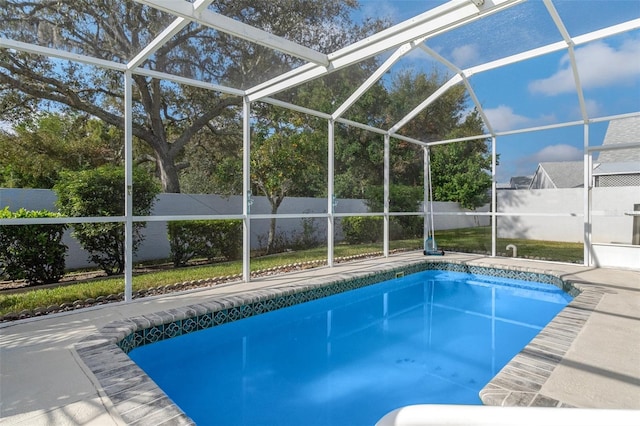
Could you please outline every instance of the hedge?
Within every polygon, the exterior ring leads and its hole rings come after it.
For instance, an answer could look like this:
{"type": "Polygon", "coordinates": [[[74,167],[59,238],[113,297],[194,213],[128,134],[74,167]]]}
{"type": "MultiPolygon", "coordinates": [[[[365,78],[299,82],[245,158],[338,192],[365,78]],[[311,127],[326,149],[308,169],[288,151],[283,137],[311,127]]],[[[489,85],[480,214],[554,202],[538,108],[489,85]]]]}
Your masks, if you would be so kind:
{"type": "Polygon", "coordinates": [[[170,243],[171,255],[174,266],[178,267],[187,265],[190,260],[196,258],[205,258],[209,260],[220,257],[230,260],[238,259],[241,251],[242,220],[198,220],[196,221],[174,221],[168,223],[168,236],[170,243]]]}
{"type": "MultiPolygon", "coordinates": [[[[23,279],[30,284],[57,283],[64,274],[67,246],[61,242],[64,232],[67,228],[67,224],[35,224],[33,225],[8,225],[0,226],[0,269],[10,280],[19,280],[23,279]]],[[[13,212],[6,207],[0,211],[0,218],[45,218],[60,217],[60,214],[45,210],[37,211],[30,211],[23,209],[13,212]]]]}

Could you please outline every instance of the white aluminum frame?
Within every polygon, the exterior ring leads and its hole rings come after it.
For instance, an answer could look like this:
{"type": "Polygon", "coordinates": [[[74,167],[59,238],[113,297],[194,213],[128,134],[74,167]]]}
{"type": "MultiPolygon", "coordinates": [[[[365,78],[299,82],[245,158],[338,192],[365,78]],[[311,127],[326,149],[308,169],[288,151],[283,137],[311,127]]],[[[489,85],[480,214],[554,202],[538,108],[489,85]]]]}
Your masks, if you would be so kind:
{"type": "MultiPolygon", "coordinates": [[[[525,0],[453,0],[365,39],[327,55],[270,33],[210,11],[212,0],[180,1],[154,0],[134,0],[175,16],[174,21],[125,64],[0,37],[0,47],[123,72],[124,85],[125,153],[125,216],[41,219],[2,219],[0,226],[42,223],[84,223],[121,222],[125,224],[126,240],[125,300],[130,302],[132,295],[132,223],[139,221],[161,221],[187,219],[243,219],[243,281],[250,280],[250,220],[258,218],[269,218],[273,215],[252,215],[250,187],[250,123],[252,102],[261,101],[328,120],[328,151],[327,214],[275,215],[279,217],[318,217],[328,219],[328,265],[333,267],[335,219],[353,214],[335,212],[334,173],[335,123],[341,123],[382,135],[384,139],[384,212],[380,213],[362,213],[357,216],[384,216],[384,256],[389,255],[389,218],[395,215],[419,215],[425,212],[389,212],[389,184],[390,180],[389,147],[391,137],[425,147],[439,144],[491,138],[492,171],[491,211],[487,213],[454,213],[466,215],[490,216],[492,227],[492,256],[496,255],[496,218],[502,214],[496,211],[496,161],[497,141],[500,136],[579,125],[584,126],[584,265],[591,265],[591,227],[590,192],[592,165],[592,152],[609,148],[588,146],[589,124],[640,115],[640,111],[608,117],[589,117],[574,53],[575,47],[608,37],[640,29],[640,19],[635,19],[575,37],[569,34],[552,0],[543,0],[548,13],[562,37],[561,41],[465,69],[458,68],[425,44],[432,37],[465,25],[523,2],[525,0]],[[243,102],[243,210],[241,215],[159,216],[134,216],[132,201],[132,74],[189,85],[241,97],[243,102]],[[468,79],[473,75],[562,50],[568,53],[576,88],[582,120],[496,133],[468,79]],[[143,64],[154,52],[191,22],[199,24],[302,59],[308,63],[289,72],[245,90],[210,83],[144,68],[143,64]],[[398,61],[417,48],[445,66],[455,74],[447,82],[389,129],[382,129],[342,118],[345,112],[398,61]],[[450,88],[460,83],[464,84],[488,130],[487,134],[441,141],[423,141],[397,134],[399,130],[450,88]],[[393,52],[371,76],[330,114],[295,105],[272,98],[275,94],[372,57],[393,52]]],[[[634,143],[614,147],[618,149],[639,146],[634,143]]]]}

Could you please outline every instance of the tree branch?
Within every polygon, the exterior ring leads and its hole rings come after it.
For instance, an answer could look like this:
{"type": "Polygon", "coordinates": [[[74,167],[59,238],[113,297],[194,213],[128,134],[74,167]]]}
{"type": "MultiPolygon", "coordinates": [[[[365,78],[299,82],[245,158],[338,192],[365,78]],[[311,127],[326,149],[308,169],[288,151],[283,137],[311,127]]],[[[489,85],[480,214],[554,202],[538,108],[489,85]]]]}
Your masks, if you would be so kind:
{"type": "Polygon", "coordinates": [[[223,110],[231,106],[238,106],[241,104],[241,100],[236,97],[227,96],[225,97],[221,97],[216,105],[210,108],[203,114],[196,119],[191,126],[188,127],[173,143],[170,150],[171,155],[177,155],[198,131],[204,127],[214,118],[220,115],[223,110]]]}
{"type": "MultiPolygon", "coordinates": [[[[93,103],[84,100],[74,91],[70,88],[64,82],[38,74],[26,68],[16,69],[3,64],[12,74],[23,78],[14,78],[4,73],[0,73],[0,84],[5,85],[26,94],[35,100],[44,99],[59,103],[87,113],[95,116],[107,123],[122,129],[124,128],[124,117],[119,116],[99,107],[93,103]]],[[[134,123],[133,128],[133,134],[143,140],[148,141],[149,138],[148,131],[138,124],[134,123]]]]}

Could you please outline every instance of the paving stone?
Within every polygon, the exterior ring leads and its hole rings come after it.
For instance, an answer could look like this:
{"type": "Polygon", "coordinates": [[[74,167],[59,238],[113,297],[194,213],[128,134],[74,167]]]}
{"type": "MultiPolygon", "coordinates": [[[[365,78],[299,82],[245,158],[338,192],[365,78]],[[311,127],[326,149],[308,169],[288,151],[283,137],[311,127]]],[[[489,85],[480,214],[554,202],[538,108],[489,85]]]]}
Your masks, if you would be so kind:
{"type": "Polygon", "coordinates": [[[551,373],[555,367],[555,364],[543,363],[538,362],[535,360],[527,360],[525,357],[519,356],[510,361],[508,365],[511,365],[517,368],[522,370],[531,372],[538,375],[548,377],[551,373]]]}
{"type": "Polygon", "coordinates": [[[563,357],[558,355],[548,353],[532,347],[527,346],[522,350],[522,354],[530,356],[535,359],[538,359],[551,362],[556,364],[560,362],[563,357]]]}
{"type": "Polygon", "coordinates": [[[536,339],[527,345],[528,348],[533,349],[540,350],[546,354],[555,355],[562,357],[566,352],[565,350],[559,349],[547,344],[541,339],[536,339]]]}
{"type": "Polygon", "coordinates": [[[115,394],[121,392],[126,389],[134,388],[140,386],[145,383],[152,381],[146,374],[144,375],[131,376],[123,377],[115,377],[111,384],[108,386],[104,386],[103,389],[107,395],[115,394]]]}
{"type": "Polygon", "coordinates": [[[536,392],[540,390],[541,386],[540,384],[521,378],[514,377],[514,376],[500,374],[490,381],[507,390],[514,391],[532,392],[536,392]]]}
{"type": "Polygon", "coordinates": [[[537,394],[530,405],[530,406],[535,407],[556,407],[559,405],[559,401],[555,399],[547,397],[543,395],[539,394],[537,394]]]}
{"type": "Polygon", "coordinates": [[[506,380],[513,379],[524,380],[542,385],[547,381],[548,375],[542,375],[536,374],[531,371],[520,369],[516,367],[509,362],[500,372],[500,377],[506,380]]]}
{"type": "Polygon", "coordinates": [[[190,425],[195,423],[173,404],[171,403],[165,407],[160,409],[156,408],[145,415],[145,416],[131,424],[133,426],[139,426],[178,425],[190,425]]]}
{"type": "MultiPolygon", "coordinates": [[[[129,424],[133,424],[143,419],[155,417],[155,425],[160,421],[157,417],[157,413],[161,413],[166,408],[175,404],[170,399],[165,396],[160,397],[148,400],[141,397],[136,398],[116,405],[118,408],[123,419],[129,424]],[[133,407],[129,409],[128,407],[133,407]]],[[[144,423],[148,425],[152,423],[144,423]]]]}
{"type": "Polygon", "coordinates": [[[536,395],[535,393],[525,392],[511,392],[505,399],[501,405],[504,406],[529,406],[533,400],[536,395]]]}
{"type": "Polygon", "coordinates": [[[510,393],[509,391],[506,391],[502,391],[480,392],[480,397],[484,405],[498,406],[502,406],[504,402],[510,393]]]}

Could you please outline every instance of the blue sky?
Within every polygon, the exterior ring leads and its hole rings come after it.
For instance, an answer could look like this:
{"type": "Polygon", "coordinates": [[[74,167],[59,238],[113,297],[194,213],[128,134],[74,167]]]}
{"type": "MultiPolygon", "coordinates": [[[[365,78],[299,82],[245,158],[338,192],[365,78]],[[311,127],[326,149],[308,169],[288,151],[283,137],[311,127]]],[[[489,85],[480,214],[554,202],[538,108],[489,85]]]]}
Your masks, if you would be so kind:
{"type": "MultiPolygon", "coordinates": [[[[563,50],[505,67],[473,75],[470,79],[474,92],[495,131],[502,132],[580,120],[579,102],[567,51],[563,50]]],[[[531,0],[484,19],[429,39],[426,45],[460,68],[465,69],[562,40],[559,32],[541,0],[531,0]]],[[[640,111],[640,29],[635,31],[602,39],[576,47],[575,54],[589,118],[603,117],[640,111]]],[[[581,160],[583,155],[583,127],[576,127],[498,137],[498,147],[500,158],[497,181],[501,183],[508,182],[510,177],[533,174],[539,162],[581,160]]],[[[553,0],[554,4],[570,35],[574,37],[640,17],[640,0],[553,0]]],[[[445,0],[360,0],[361,9],[352,16],[356,20],[366,17],[383,17],[397,24],[443,4],[445,0]]],[[[452,72],[417,48],[394,67],[391,73],[408,68],[429,73],[436,68],[444,76],[452,72]]],[[[606,131],[606,124],[590,125],[590,146],[601,145],[606,131]]],[[[407,105],[408,112],[423,99],[416,99],[415,105],[407,105]]],[[[7,124],[0,121],[0,128],[7,129],[7,124]]]]}
{"type": "MultiPolygon", "coordinates": [[[[498,132],[522,129],[580,120],[578,97],[567,50],[563,50],[526,61],[471,76],[470,82],[493,128],[498,132]]],[[[427,45],[460,68],[464,69],[562,40],[542,1],[533,0],[486,19],[428,40],[427,45]]],[[[590,119],[640,111],[640,31],[636,31],[602,39],[576,47],[575,53],[587,111],[590,119]]],[[[532,175],[539,162],[581,160],[583,156],[583,126],[498,137],[500,159],[498,182],[508,182],[511,176],[532,175]]],[[[574,37],[629,20],[640,18],[640,0],[555,0],[554,4],[570,35],[574,37]]],[[[397,24],[445,2],[441,1],[409,0],[360,0],[362,16],[385,17],[397,24]]],[[[409,68],[428,72],[435,68],[446,74],[448,69],[431,60],[423,51],[414,51],[393,69],[409,68]]],[[[601,145],[606,131],[606,124],[590,125],[590,145],[601,145]]]]}

